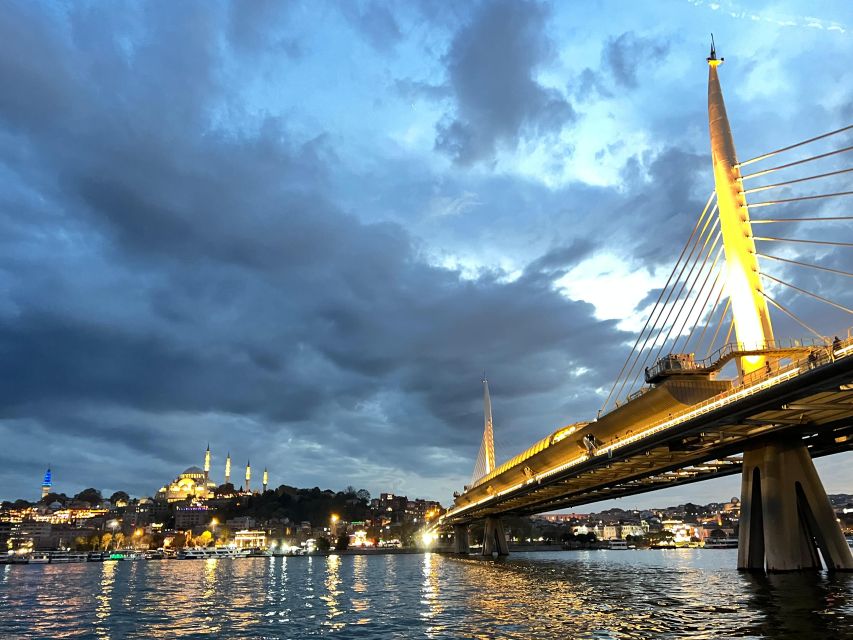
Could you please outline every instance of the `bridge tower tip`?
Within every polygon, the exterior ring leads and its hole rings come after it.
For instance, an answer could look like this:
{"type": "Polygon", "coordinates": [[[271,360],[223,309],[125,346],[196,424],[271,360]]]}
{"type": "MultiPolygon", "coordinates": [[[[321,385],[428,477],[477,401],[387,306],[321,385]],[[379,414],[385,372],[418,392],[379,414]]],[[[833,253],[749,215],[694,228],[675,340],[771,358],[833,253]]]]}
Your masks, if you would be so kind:
{"type": "Polygon", "coordinates": [[[710,54],[708,58],[706,59],[709,65],[710,66],[714,67],[718,66],[724,62],[724,58],[717,58],[713,33],[711,33],[711,45],[710,54]]]}

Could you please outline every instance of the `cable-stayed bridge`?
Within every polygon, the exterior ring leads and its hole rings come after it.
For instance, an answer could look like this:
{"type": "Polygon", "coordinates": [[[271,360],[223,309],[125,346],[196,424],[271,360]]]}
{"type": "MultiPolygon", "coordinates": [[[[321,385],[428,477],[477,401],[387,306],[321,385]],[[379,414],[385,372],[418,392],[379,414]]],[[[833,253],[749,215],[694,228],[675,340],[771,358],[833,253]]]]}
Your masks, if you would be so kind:
{"type": "Polygon", "coordinates": [[[453,527],[457,552],[468,552],[467,525],[485,520],[484,555],[508,553],[501,516],[538,513],[742,472],[739,569],[797,570],[825,566],[837,570],[853,570],[853,559],[811,459],[853,449],[853,336],[848,328],[853,311],[842,301],[851,273],[832,261],[832,255],[853,246],[844,236],[852,217],[830,208],[852,196],[853,167],[840,165],[851,156],[853,124],[738,163],[718,75],[719,63],[713,47],[709,59],[708,106],[714,188],[596,418],[563,427],[502,464],[496,465],[488,384],[484,379],[484,436],[472,479],[436,526],[453,527]],[[803,317],[786,296],[825,308],[818,329],[803,317]],[[797,332],[798,338],[778,338],[774,333],[770,309],[797,332]],[[762,267],[797,269],[812,275],[808,285],[791,283],[786,275],[762,267]],[[753,226],[781,230],[754,235],[753,226]],[[741,170],[754,164],[759,168],[745,175],[741,170]],[[812,249],[816,257],[809,258],[802,249],[812,249]],[[834,286],[842,294],[829,296],[834,286]],[[764,211],[781,212],[765,218],[764,211]],[[782,155],[782,163],[769,162],[782,155]]]}

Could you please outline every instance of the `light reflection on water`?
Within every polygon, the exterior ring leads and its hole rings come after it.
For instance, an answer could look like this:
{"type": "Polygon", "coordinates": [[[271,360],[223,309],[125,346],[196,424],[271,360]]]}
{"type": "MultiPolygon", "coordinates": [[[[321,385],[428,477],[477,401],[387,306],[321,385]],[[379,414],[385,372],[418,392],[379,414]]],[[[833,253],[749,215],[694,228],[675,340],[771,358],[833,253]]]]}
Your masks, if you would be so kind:
{"type": "Polygon", "coordinates": [[[591,551],[515,554],[501,562],[445,557],[436,554],[308,557],[194,561],[110,562],[99,564],[4,566],[0,572],[0,638],[301,638],[319,636],[350,638],[691,638],[747,637],[756,638],[853,638],[853,575],[793,574],[758,576],[736,572],[734,550],[676,550],[672,551],[591,551]]]}

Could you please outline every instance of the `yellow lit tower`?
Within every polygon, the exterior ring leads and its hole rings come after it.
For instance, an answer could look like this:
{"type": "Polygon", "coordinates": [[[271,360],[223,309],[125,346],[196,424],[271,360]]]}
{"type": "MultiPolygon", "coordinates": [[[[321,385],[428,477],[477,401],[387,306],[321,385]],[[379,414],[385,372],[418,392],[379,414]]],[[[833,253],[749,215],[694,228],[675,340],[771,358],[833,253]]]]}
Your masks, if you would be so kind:
{"type": "Polygon", "coordinates": [[[251,471],[250,467],[250,463],[247,459],[247,462],[245,476],[245,489],[246,493],[250,493],[251,491],[250,487],[251,471]]]}
{"type": "Polygon", "coordinates": [[[209,481],[210,469],[211,454],[209,444],[208,442],[207,447],[205,454],[204,464],[205,484],[209,481]]]}
{"type": "Polygon", "coordinates": [[[231,481],[231,460],[230,453],[229,451],[226,458],[225,467],[225,474],[224,483],[228,485],[231,481]]]}
{"type": "Polygon", "coordinates": [[[262,493],[264,493],[267,491],[268,481],[268,472],[266,468],[264,468],[263,475],[262,489],[262,493]]]}
{"type": "MultiPolygon", "coordinates": [[[[709,59],[708,106],[712,158],[718,211],[726,259],[726,285],[731,304],[737,340],[743,350],[759,350],[772,345],[773,333],[767,303],[763,293],[750,219],[731,131],[719,82],[717,69],[724,59],[717,59],[713,40],[709,59]]],[[[741,374],[746,374],[764,367],[765,356],[751,355],[740,358],[741,374]]]]}

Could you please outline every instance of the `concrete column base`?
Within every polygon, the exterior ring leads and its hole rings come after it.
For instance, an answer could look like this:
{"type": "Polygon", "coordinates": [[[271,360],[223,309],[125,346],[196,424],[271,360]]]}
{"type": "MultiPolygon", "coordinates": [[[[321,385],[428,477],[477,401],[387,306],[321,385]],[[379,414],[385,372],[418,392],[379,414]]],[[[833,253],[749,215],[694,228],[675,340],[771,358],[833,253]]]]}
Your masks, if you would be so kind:
{"type": "Polygon", "coordinates": [[[757,444],[744,452],[742,480],[738,560],[738,570],[778,572],[821,569],[821,557],[829,570],[853,571],[853,555],[844,537],[806,446],[798,440],[757,444]]]}
{"type": "Polygon", "coordinates": [[[499,555],[504,556],[509,555],[509,551],[502,520],[496,517],[488,517],[485,521],[484,538],[483,542],[482,555],[487,556],[492,556],[495,552],[499,555]]]}
{"type": "Polygon", "coordinates": [[[463,554],[468,554],[470,551],[469,544],[468,529],[467,525],[453,525],[454,539],[454,553],[463,554]]]}

